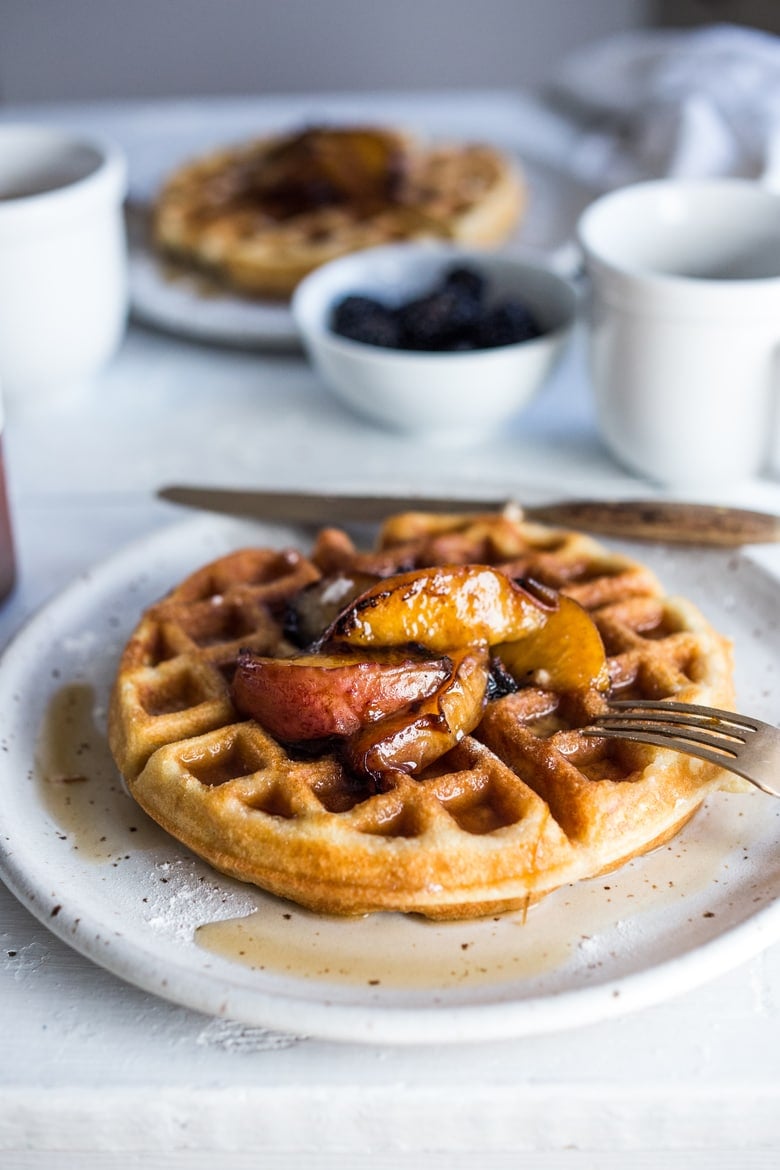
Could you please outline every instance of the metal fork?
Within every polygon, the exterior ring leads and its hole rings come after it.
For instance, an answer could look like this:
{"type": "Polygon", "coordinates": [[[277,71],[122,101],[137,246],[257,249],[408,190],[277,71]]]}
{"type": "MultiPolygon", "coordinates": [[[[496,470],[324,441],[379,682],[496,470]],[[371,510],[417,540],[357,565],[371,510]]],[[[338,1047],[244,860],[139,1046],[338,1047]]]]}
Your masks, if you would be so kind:
{"type": "Polygon", "coordinates": [[[583,734],[610,738],[631,740],[671,749],[711,762],[744,778],[768,794],[780,797],[780,729],[754,718],[719,709],[671,701],[626,700],[611,702],[609,711],[596,718],[592,724],[582,729],[583,734]]]}

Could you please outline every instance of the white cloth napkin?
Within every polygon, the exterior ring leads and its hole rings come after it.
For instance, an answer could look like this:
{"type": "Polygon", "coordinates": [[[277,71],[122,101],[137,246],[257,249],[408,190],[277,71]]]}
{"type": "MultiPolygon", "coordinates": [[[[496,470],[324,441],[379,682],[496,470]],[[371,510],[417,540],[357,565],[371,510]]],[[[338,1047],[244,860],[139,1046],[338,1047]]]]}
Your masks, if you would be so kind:
{"type": "Polygon", "coordinates": [[[605,189],[645,178],[668,176],[699,178],[723,175],[748,176],[780,190],[780,38],[756,30],[728,25],[712,25],[696,31],[652,30],[621,35],[588,47],[566,59],[552,82],[551,94],[573,116],[578,128],[569,162],[577,178],[605,189]]]}

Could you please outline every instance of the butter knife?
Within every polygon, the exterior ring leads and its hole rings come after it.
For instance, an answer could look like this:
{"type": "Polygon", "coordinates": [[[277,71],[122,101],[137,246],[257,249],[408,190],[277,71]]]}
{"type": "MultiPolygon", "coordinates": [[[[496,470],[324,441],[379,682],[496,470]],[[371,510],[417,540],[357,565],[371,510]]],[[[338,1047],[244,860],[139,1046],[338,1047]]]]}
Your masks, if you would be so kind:
{"type": "MultiPolygon", "coordinates": [[[[712,505],[655,500],[570,500],[526,507],[518,504],[526,520],[629,539],[728,547],[780,541],[780,516],[755,511],[712,505]]],[[[219,488],[173,485],[157,490],[159,499],[183,506],[277,523],[312,525],[379,522],[396,512],[415,511],[474,514],[499,509],[516,502],[506,497],[474,499],[385,496],[219,488]]]]}

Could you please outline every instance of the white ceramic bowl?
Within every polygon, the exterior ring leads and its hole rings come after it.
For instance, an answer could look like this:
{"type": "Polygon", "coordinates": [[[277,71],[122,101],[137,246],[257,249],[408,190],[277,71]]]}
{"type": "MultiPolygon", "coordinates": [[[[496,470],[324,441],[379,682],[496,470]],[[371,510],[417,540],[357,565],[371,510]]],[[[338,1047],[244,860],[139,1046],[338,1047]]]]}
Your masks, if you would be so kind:
{"type": "Polygon", "coordinates": [[[0,126],[0,377],[9,395],[26,394],[33,390],[65,387],[90,376],[111,358],[123,335],[127,311],[126,250],[122,205],[126,187],[126,166],[122,154],[112,146],[45,126],[8,124],[0,126]]]}
{"type": "Polygon", "coordinates": [[[398,244],[365,250],[324,265],[299,284],[292,301],[293,316],[311,361],[335,395],[367,418],[402,432],[438,440],[473,441],[492,431],[522,410],[545,381],[569,334],[576,312],[576,296],[570,284],[541,263],[493,253],[475,252],[440,244],[398,244]],[[425,352],[388,349],[346,339],[334,333],[329,325],[334,306],[347,295],[368,295],[391,305],[425,294],[450,267],[464,264],[475,267],[487,278],[490,297],[516,296],[534,312],[544,332],[539,338],[497,348],[462,352],[425,352]]]}

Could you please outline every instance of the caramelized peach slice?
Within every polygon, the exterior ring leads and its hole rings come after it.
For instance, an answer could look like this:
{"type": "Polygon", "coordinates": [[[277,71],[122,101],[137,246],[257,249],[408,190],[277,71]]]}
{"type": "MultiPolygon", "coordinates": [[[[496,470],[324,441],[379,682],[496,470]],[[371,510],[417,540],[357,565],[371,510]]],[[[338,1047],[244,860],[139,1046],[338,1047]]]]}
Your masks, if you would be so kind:
{"type": "Polygon", "coordinates": [[[356,202],[378,200],[385,201],[394,196],[403,172],[404,158],[399,137],[393,133],[372,127],[320,130],[316,148],[317,160],[324,176],[348,199],[356,202]]]}
{"type": "Polygon", "coordinates": [[[345,749],[345,760],[353,770],[374,780],[381,787],[383,774],[393,770],[411,774],[420,772],[454,746],[480,722],[485,707],[488,675],[488,653],[485,647],[469,648],[454,656],[454,667],[450,679],[426,700],[364,727],[347,742],[345,749]]]}
{"type": "Polygon", "coordinates": [[[290,601],[285,620],[285,631],[299,646],[309,646],[320,638],[323,633],[346,607],[377,580],[376,576],[361,572],[339,572],[320,579],[300,590],[290,601]]]}
{"type": "Polygon", "coordinates": [[[294,212],[345,201],[359,206],[383,204],[394,198],[404,173],[405,157],[401,138],[395,133],[378,128],[362,128],[314,127],[283,139],[266,155],[261,168],[252,176],[253,188],[259,197],[284,217],[294,212]]]}
{"type": "Polygon", "coordinates": [[[494,651],[516,682],[522,684],[531,682],[558,691],[574,691],[593,687],[604,691],[610,683],[604,646],[597,628],[587,611],[572,599],[564,595],[550,593],[555,599],[555,606],[542,626],[519,639],[496,646],[494,651]]]}
{"type": "Polygon", "coordinates": [[[492,566],[460,565],[428,568],[401,574],[376,583],[359,597],[336,619],[326,636],[329,641],[364,647],[395,646],[412,643],[419,644],[436,653],[474,644],[490,645],[515,641],[541,628],[548,619],[552,608],[492,566]]]}
{"type": "Polygon", "coordinates": [[[452,674],[452,662],[443,656],[435,658],[392,650],[357,656],[353,653],[304,655],[291,658],[269,658],[242,652],[233,681],[233,700],[239,710],[255,719],[277,739],[291,742],[354,734],[357,730],[437,691],[452,674]]]}

